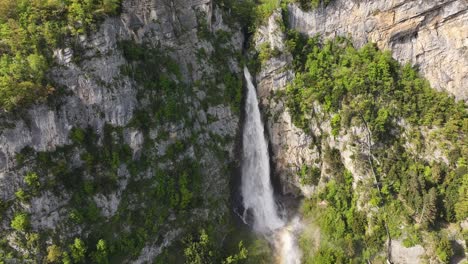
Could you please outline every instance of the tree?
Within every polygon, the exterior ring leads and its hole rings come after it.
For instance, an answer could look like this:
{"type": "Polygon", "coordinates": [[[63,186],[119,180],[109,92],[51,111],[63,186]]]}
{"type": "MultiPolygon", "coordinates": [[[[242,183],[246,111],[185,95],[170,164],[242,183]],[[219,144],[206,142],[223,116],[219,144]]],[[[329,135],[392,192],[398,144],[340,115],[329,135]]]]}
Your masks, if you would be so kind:
{"type": "Polygon", "coordinates": [[[108,260],[108,252],[107,245],[104,239],[100,239],[97,243],[96,247],[96,251],[93,254],[93,258],[96,263],[101,264],[105,264],[109,263],[108,260]]]}
{"type": "Polygon", "coordinates": [[[457,220],[463,220],[467,218],[468,216],[468,174],[465,174],[462,178],[462,182],[458,190],[458,200],[455,205],[454,208],[457,220]]]}
{"type": "Polygon", "coordinates": [[[331,120],[331,127],[332,129],[331,134],[334,136],[338,136],[338,135],[340,131],[341,125],[341,116],[338,114],[337,114],[333,116],[331,120]]]}
{"type": "Polygon", "coordinates": [[[300,177],[300,183],[303,185],[314,185],[316,186],[320,180],[321,173],[320,169],[314,166],[309,166],[305,164],[304,163],[301,167],[299,175],[300,177]]]}
{"type": "Polygon", "coordinates": [[[433,223],[437,215],[437,205],[436,207],[437,195],[436,190],[434,187],[429,190],[427,194],[425,194],[423,198],[424,202],[423,203],[423,207],[420,214],[419,222],[426,224],[430,224],[433,223]]]}
{"type": "Polygon", "coordinates": [[[187,246],[184,251],[185,263],[190,264],[201,264],[212,263],[215,254],[211,247],[211,243],[208,235],[203,228],[200,232],[199,237],[195,240],[188,239],[187,246]]]}
{"type": "Polygon", "coordinates": [[[20,188],[16,193],[15,191],[15,195],[20,201],[24,202],[28,200],[29,199],[29,195],[22,189],[20,188]]]}
{"type": "Polygon", "coordinates": [[[28,172],[30,173],[27,173],[24,180],[27,185],[32,188],[35,189],[39,188],[40,186],[39,178],[37,174],[33,172],[28,172]]]}
{"type": "Polygon", "coordinates": [[[96,27],[97,18],[103,14],[115,15],[122,0],[0,0],[0,37],[1,41],[0,50],[0,108],[8,111],[19,107],[26,106],[32,103],[45,98],[53,91],[46,74],[50,66],[48,62],[52,60],[53,49],[58,47],[70,33],[74,35],[83,34],[96,27]]]}
{"type": "Polygon", "coordinates": [[[444,263],[449,263],[451,258],[453,255],[453,250],[450,242],[446,236],[442,236],[439,240],[438,246],[436,250],[436,253],[439,259],[444,263]]]}
{"type": "Polygon", "coordinates": [[[74,262],[78,263],[84,261],[86,252],[86,247],[83,241],[79,238],[75,238],[74,243],[69,247],[71,252],[71,255],[74,261],[74,262]]]}
{"type": "Polygon", "coordinates": [[[63,252],[62,263],[65,264],[72,264],[72,261],[68,253],[67,252],[63,252]]]}
{"type": "Polygon", "coordinates": [[[375,134],[378,135],[378,138],[382,138],[382,137],[385,133],[386,132],[389,125],[389,112],[387,109],[383,108],[382,108],[378,110],[377,116],[374,121],[372,125],[373,129],[372,129],[375,134]]]}
{"type": "Polygon", "coordinates": [[[179,176],[179,181],[180,201],[180,205],[179,205],[181,209],[186,209],[187,207],[190,203],[193,197],[193,193],[190,191],[189,186],[189,180],[187,172],[183,172],[181,176],[179,176]]]}
{"type": "Polygon", "coordinates": [[[244,241],[240,241],[238,245],[239,252],[226,258],[223,262],[223,264],[231,264],[240,262],[243,260],[247,259],[248,254],[248,250],[244,247],[243,242],[244,241]]]}

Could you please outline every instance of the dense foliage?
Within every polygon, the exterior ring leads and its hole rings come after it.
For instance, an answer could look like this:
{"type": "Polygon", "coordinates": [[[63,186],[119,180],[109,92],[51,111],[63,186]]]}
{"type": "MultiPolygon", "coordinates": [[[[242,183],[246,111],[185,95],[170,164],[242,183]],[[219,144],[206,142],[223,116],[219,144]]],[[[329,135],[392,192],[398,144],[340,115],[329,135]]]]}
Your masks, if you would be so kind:
{"type": "Polygon", "coordinates": [[[65,42],[72,39],[71,37],[81,34],[86,34],[89,30],[96,29],[96,22],[105,15],[111,15],[117,13],[121,0],[0,0],[0,109],[9,110],[33,102],[39,98],[43,98],[54,91],[54,87],[47,77],[47,71],[52,63],[53,49],[64,46],[65,42]]]}
{"type": "Polygon", "coordinates": [[[295,0],[295,2],[297,2],[300,4],[301,8],[306,10],[318,8],[318,7],[322,6],[326,7],[328,4],[332,2],[332,0],[295,0]]]}
{"type": "MultiPolygon", "coordinates": [[[[320,119],[331,124],[331,136],[336,137],[346,133],[347,129],[353,126],[364,127],[367,134],[366,150],[363,157],[355,156],[354,160],[371,171],[375,178],[366,185],[367,205],[379,210],[375,216],[361,217],[355,210],[356,203],[350,195],[349,185],[335,184],[344,174],[346,179],[347,172],[341,172],[336,162],[331,167],[337,168],[332,179],[315,199],[326,202],[327,210],[317,210],[314,200],[307,202],[306,207],[318,214],[318,224],[325,234],[341,246],[332,250],[325,241],[316,255],[329,259],[323,263],[337,263],[341,259],[372,259],[387,239],[400,237],[404,232],[408,245],[420,242],[421,230],[433,232],[445,222],[454,222],[465,219],[468,215],[467,205],[468,199],[467,187],[468,171],[466,158],[468,154],[468,116],[466,106],[444,93],[435,91],[410,65],[402,66],[392,58],[389,52],[381,52],[372,43],[356,50],[348,39],[342,38],[322,42],[319,37],[309,38],[290,31],[287,45],[294,58],[294,67],[297,73],[294,83],[287,88],[286,98],[294,123],[308,133],[314,136],[310,125],[320,119]],[[447,158],[447,162],[425,157],[428,144],[434,144],[447,158]],[[399,227],[403,224],[408,227],[402,232],[399,227]],[[414,237],[414,228],[419,229],[414,237]]],[[[318,150],[322,148],[321,139],[315,137],[318,150]]],[[[322,153],[322,159],[327,160],[326,156],[329,150],[325,149],[322,153]]],[[[451,256],[439,258],[448,262],[451,256]]]]}
{"type": "Polygon", "coordinates": [[[222,8],[226,10],[231,13],[232,11],[232,16],[228,16],[228,22],[236,22],[240,24],[248,32],[254,32],[257,27],[264,23],[268,17],[272,14],[274,10],[280,7],[282,2],[281,0],[242,0],[238,1],[222,0],[216,0],[216,3],[222,8]]]}

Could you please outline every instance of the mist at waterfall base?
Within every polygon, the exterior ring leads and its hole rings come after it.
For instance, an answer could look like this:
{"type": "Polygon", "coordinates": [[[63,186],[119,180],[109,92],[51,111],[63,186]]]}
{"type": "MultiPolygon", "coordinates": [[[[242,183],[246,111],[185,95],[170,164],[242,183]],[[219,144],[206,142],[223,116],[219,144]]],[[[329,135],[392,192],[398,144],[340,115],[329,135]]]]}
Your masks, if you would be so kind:
{"type": "Polygon", "coordinates": [[[286,264],[300,264],[301,254],[296,242],[296,238],[294,234],[300,227],[300,223],[297,217],[288,223],[287,219],[283,219],[280,215],[274,198],[272,185],[270,179],[270,167],[268,151],[268,146],[264,134],[264,129],[258,105],[257,97],[255,88],[253,84],[251,75],[246,67],[244,67],[244,74],[248,88],[245,105],[245,121],[243,131],[242,153],[243,157],[242,164],[242,174],[241,189],[244,211],[242,217],[246,223],[252,223],[254,231],[266,237],[274,247],[275,251],[275,259],[277,263],[286,264]]]}

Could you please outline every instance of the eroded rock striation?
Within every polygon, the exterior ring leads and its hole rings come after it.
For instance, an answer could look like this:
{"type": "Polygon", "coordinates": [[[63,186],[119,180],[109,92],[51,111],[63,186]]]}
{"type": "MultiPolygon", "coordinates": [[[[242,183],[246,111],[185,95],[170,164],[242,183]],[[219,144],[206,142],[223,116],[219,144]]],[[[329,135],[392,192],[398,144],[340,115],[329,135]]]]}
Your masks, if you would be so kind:
{"type": "MultiPolygon", "coordinates": [[[[258,52],[263,52],[267,49],[270,55],[262,64],[256,79],[271,148],[274,173],[281,180],[283,193],[308,197],[312,196],[332,178],[333,161],[326,157],[330,149],[335,149],[340,163],[352,176],[352,187],[356,200],[352,203],[371,220],[377,211],[369,202],[370,192],[379,186],[372,163],[380,161],[374,157],[373,151],[382,147],[383,143],[375,140],[366,124],[357,122],[333,135],[331,124],[332,114],[326,112],[317,101],[306,111],[311,113],[305,131],[295,126],[287,105],[286,87],[291,84],[295,77],[292,63],[293,59],[286,46],[286,36],[282,19],[286,17],[285,26],[311,36],[318,34],[325,38],[340,36],[349,37],[357,48],[374,41],[381,50],[390,50],[394,58],[403,63],[409,62],[416,66],[434,89],[447,92],[459,100],[466,101],[468,97],[466,86],[467,78],[468,54],[466,48],[468,18],[466,1],[433,1],[429,2],[413,1],[345,1],[337,0],[330,3],[326,8],[322,7],[312,11],[304,11],[296,4],[288,4],[286,16],[279,11],[275,12],[264,25],[258,28],[255,37],[255,45],[258,52]],[[319,178],[313,185],[304,181],[303,176],[309,172],[312,167],[319,178]]],[[[450,144],[431,136],[439,127],[413,126],[401,118],[396,117],[397,135],[403,139],[405,152],[423,162],[432,163],[449,164],[450,144]]],[[[423,244],[405,248],[400,239],[388,239],[386,243],[388,259],[396,263],[421,263],[425,258],[437,261],[433,247],[423,244]]],[[[326,208],[326,202],[318,205],[326,208]]]]}
{"type": "Polygon", "coordinates": [[[330,38],[337,36],[349,36],[358,48],[368,42],[375,42],[381,50],[390,50],[394,58],[403,63],[410,63],[418,67],[423,75],[435,89],[447,91],[459,100],[468,101],[468,74],[466,70],[468,66],[468,52],[466,48],[468,40],[468,4],[465,0],[407,1],[403,0],[391,1],[357,1],[337,0],[332,2],[326,7],[307,12],[302,10],[296,3],[288,6],[289,17],[288,22],[292,28],[309,35],[321,34],[325,37],[330,38]]]}

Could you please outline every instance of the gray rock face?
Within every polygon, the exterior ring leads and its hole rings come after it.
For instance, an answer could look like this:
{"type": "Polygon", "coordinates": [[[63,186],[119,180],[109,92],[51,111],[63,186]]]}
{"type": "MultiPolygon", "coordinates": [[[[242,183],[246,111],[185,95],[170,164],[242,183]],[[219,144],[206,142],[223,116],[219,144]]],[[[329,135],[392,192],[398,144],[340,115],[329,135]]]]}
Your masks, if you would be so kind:
{"type": "MultiPolygon", "coordinates": [[[[328,165],[322,161],[322,153],[315,143],[313,138],[294,125],[290,114],[285,104],[284,97],[276,95],[284,91],[286,87],[294,78],[294,73],[291,69],[292,56],[285,50],[284,41],[284,36],[278,23],[281,19],[280,12],[275,12],[270,18],[267,24],[259,28],[256,34],[256,46],[260,47],[263,43],[268,43],[271,48],[275,48],[281,51],[281,56],[271,58],[263,64],[261,70],[257,76],[257,87],[268,133],[273,155],[274,172],[280,179],[284,193],[309,196],[314,193],[316,186],[302,184],[300,177],[301,168],[305,165],[313,165],[321,170],[321,184],[328,176],[327,170],[328,165]]],[[[350,142],[363,143],[366,137],[364,129],[356,126],[347,133],[336,138],[324,136],[320,144],[320,148],[330,147],[339,149],[342,154],[342,160],[346,168],[352,172],[355,177],[355,185],[360,181],[370,179],[370,173],[366,166],[358,166],[352,161],[351,155],[359,153],[360,149],[352,147],[350,142]]],[[[321,110],[317,105],[315,111],[319,117],[314,120],[310,128],[317,139],[330,133],[331,129],[328,118],[325,114],[321,114],[321,110]]]]}
{"type": "Polygon", "coordinates": [[[422,258],[420,257],[424,256],[425,251],[423,247],[420,245],[416,245],[412,247],[406,248],[408,247],[404,247],[402,241],[398,240],[393,240],[392,242],[391,249],[392,259],[394,263],[403,264],[418,263],[422,262],[422,258]]]}
{"type": "MultiPolygon", "coordinates": [[[[467,29],[468,24],[467,1],[348,1],[336,0],[326,8],[308,12],[301,11],[294,3],[289,5],[289,26],[308,35],[321,34],[327,38],[349,35],[358,47],[370,41],[375,42],[382,49],[390,49],[394,57],[401,62],[410,62],[418,66],[434,88],[447,91],[460,100],[468,100],[467,79],[468,56],[467,29]]],[[[371,214],[374,208],[369,204],[368,191],[376,183],[369,161],[373,155],[369,149],[379,146],[379,142],[374,142],[365,125],[351,124],[350,128],[341,130],[336,137],[331,136],[330,114],[324,113],[318,104],[310,107],[314,114],[307,129],[312,133],[306,133],[294,125],[283,95],[279,95],[294,78],[291,62],[291,56],[284,48],[284,36],[278,23],[281,19],[279,12],[275,12],[264,26],[258,29],[255,36],[257,51],[266,46],[281,51],[279,56],[270,58],[262,64],[261,69],[256,78],[258,91],[271,146],[274,171],[282,184],[283,192],[306,197],[312,194],[326,182],[329,177],[330,164],[324,159],[323,150],[327,147],[339,149],[341,161],[346,169],[353,174],[353,187],[359,195],[356,203],[358,209],[371,214]],[[320,169],[320,180],[317,186],[303,185],[300,176],[303,165],[313,166],[320,169]]],[[[399,120],[398,124],[404,131],[401,136],[408,141],[405,146],[406,151],[427,161],[448,162],[446,154],[435,141],[431,141],[429,137],[422,139],[423,151],[417,152],[409,139],[412,130],[420,131],[425,135],[430,134],[430,129],[423,127],[412,127],[403,120],[399,120]]],[[[400,240],[393,240],[390,249],[393,263],[421,263],[428,250],[419,245],[406,249],[400,240]]]]}
{"type": "MultiPolygon", "coordinates": [[[[265,125],[268,133],[274,167],[274,173],[280,178],[282,187],[284,193],[295,193],[299,195],[301,186],[297,175],[303,162],[309,162],[316,156],[308,147],[311,143],[311,138],[298,128],[293,125],[290,114],[286,110],[285,102],[282,100],[274,100],[274,94],[279,91],[283,91],[288,83],[292,81],[294,74],[288,67],[292,60],[292,56],[286,53],[278,57],[271,58],[262,65],[261,70],[256,77],[257,83],[257,93],[260,99],[259,102],[265,118],[265,125]]],[[[281,18],[280,12],[275,12],[269,19],[267,24],[259,28],[256,34],[256,47],[259,48],[262,44],[267,43],[271,49],[276,49],[284,51],[284,34],[276,21],[281,18]]]]}
{"type": "Polygon", "coordinates": [[[319,8],[310,12],[305,12],[293,4],[289,5],[289,23],[292,28],[309,35],[320,34],[326,37],[345,36],[350,36],[358,48],[368,42],[375,42],[380,49],[391,51],[394,58],[403,63],[408,62],[418,67],[423,76],[428,79],[432,87],[438,90],[444,90],[452,94],[459,100],[468,101],[468,74],[466,70],[468,66],[468,2],[464,0],[445,0],[423,1],[419,0],[373,1],[361,1],[335,0],[325,8],[319,8]]]}
{"type": "MultiPolygon", "coordinates": [[[[327,38],[338,36],[350,36],[355,45],[359,47],[370,41],[377,43],[381,49],[390,49],[394,57],[403,62],[411,62],[418,65],[422,73],[436,89],[447,90],[461,100],[468,99],[466,85],[468,76],[467,30],[462,30],[468,26],[467,5],[466,1],[434,1],[422,3],[421,1],[399,1],[387,2],[383,1],[361,2],[335,0],[327,7],[304,13],[296,4],[289,4],[288,26],[308,35],[320,34],[327,38]],[[455,29],[463,31],[459,34],[453,34],[455,29]],[[451,81],[447,81],[443,76],[451,76],[451,81]]],[[[284,50],[284,36],[277,22],[282,19],[278,11],[269,18],[268,22],[256,32],[256,48],[267,42],[269,47],[282,51],[281,55],[270,59],[262,65],[261,71],[257,76],[258,93],[261,98],[272,149],[275,171],[282,181],[284,192],[309,195],[313,192],[314,188],[300,184],[299,173],[303,164],[314,164],[322,170],[322,178],[326,176],[327,165],[314,161],[321,158],[319,151],[312,146],[313,140],[293,124],[284,101],[275,94],[279,91],[283,91],[288,83],[292,81],[294,74],[291,70],[291,56],[284,50]]],[[[328,136],[321,140],[322,149],[326,146],[335,147],[340,150],[345,167],[355,175],[354,186],[359,181],[372,180],[371,172],[365,164],[356,165],[351,157],[361,155],[369,155],[366,129],[362,127],[355,127],[335,138],[328,136]]],[[[321,115],[321,109],[315,109],[315,113],[322,117],[313,120],[310,129],[317,139],[324,135],[330,135],[331,130],[328,117],[321,115]]],[[[428,153],[423,156],[428,160],[447,162],[446,158],[432,141],[424,142],[428,153]]],[[[400,124],[406,131],[410,131],[410,127],[400,124]]],[[[412,145],[407,145],[407,150],[412,151],[412,145]]]]}
{"type": "MultiPolygon", "coordinates": [[[[134,160],[138,158],[145,143],[142,131],[127,127],[136,110],[149,104],[148,100],[137,98],[138,83],[121,72],[121,66],[128,64],[118,47],[118,42],[122,40],[133,40],[138,43],[149,43],[167,53],[180,67],[182,81],[194,89],[200,89],[199,94],[207,94],[203,87],[195,88],[194,84],[204,78],[215,78],[215,70],[207,61],[198,61],[197,52],[201,49],[211,51],[215,48],[208,40],[198,38],[198,29],[206,23],[211,31],[224,30],[231,35],[229,46],[233,51],[241,51],[243,40],[242,34],[223,23],[221,10],[215,9],[211,0],[124,0],[120,17],[106,19],[95,34],[80,37],[81,54],[76,54],[69,48],[54,51],[54,56],[59,66],[51,70],[51,77],[59,86],[64,88],[66,95],[60,97],[58,104],[37,104],[26,111],[22,118],[0,116],[0,124],[8,124],[0,129],[0,199],[7,201],[14,199],[16,191],[24,186],[24,175],[31,169],[26,167],[19,168],[15,157],[25,146],[37,151],[53,151],[59,147],[72,143],[69,137],[71,129],[75,127],[91,127],[102,142],[105,124],[123,128],[123,142],[131,148],[134,160]]],[[[229,105],[219,104],[206,108],[202,107],[204,98],[179,98],[189,106],[189,115],[199,127],[191,128],[181,121],[163,128],[169,131],[169,139],[158,143],[155,155],[163,154],[168,145],[180,140],[186,140],[193,132],[198,134],[197,143],[203,145],[214,141],[212,136],[235,138],[239,125],[238,115],[232,112],[229,105]],[[207,127],[206,115],[213,115],[218,119],[207,127]]],[[[219,202],[219,206],[205,214],[194,213],[193,219],[204,220],[212,219],[227,212],[227,203],[229,192],[229,175],[221,172],[225,165],[234,160],[234,140],[218,147],[227,154],[222,162],[217,162],[212,150],[205,150],[200,161],[206,198],[219,202]]],[[[14,209],[9,210],[1,220],[0,233],[12,232],[9,222],[15,210],[26,211],[32,215],[31,224],[33,230],[65,228],[63,224],[69,213],[66,207],[70,194],[58,197],[47,191],[14,209]]],[[[92,197],[104,218],[111,218],[117,211],[131,173],[122,164],[118,170],[118,190],[107,194],[97,194],[92,197]]],[[[175,230],[166,229],[167,237],[162,244],[152,240],[141,253],[140,260],[151,260],[183,232],[177,226],[175,230]]],[[[238,63],[233,60],[229,66],[233,74],[240,74],[238,63]]],[[[151,127],[150,140],[155,140],[161,127],[151,127]]],[[[75,158],[69,164],[81,164],[80,153],[75,153],[75,158]]],[[[194,147],[187,149],[186,157],[194,157],[194,147]]],[[[69,230],[70,234],[59,234],[65,236],[79,234],[79,230],[69,230]]],[[[223,93],[224,85],[217,85],[216,89],[223,93]]],[[[152,172],[148,172],[145,177],[151,177],[152,172]]]]}
{"type": "MultiPolygon", "coordinates": [[[[5,157],[3,165],[3,172],[0,167],[0,198],[7,200],[14,198],[14,189],[10,187],[20,185],[22,178],[17,175],[18,171],[14,170],[15,162],[15,155],[27,146],[37,151],[54,151],[56,147],[70,143],[69,132],[74,127],[83,127],[90,126],[98,132],[102,132],[105,123],[118,126],[125,126],[131,118],[136,105],[136,89],[129,78],[121,75],[119,67],[126,62],[117,48],[117,37],[126,37],[118,35],[122,26],[118,19],[109,19],[104,23],[99,31],[82,44],[97,48],[87,52],[86,56],[91,58],[78,65],[68,61],[71,59],[56,58],[62,66],[52,70],[51,76],[60,86],[64,86],[73,95],[65,97],[57,109],[44,104],[36,105],[27,111],[25,117],[14,122],[13,128],[2,129],[0,136],[0,148],[5,157]],[[97,51],[108,56],[96,56],[97,51]],[[95,46],[89,42],[100,43],[95,46]]],[[[6,122],[13,122],[7,118],[6,122]]]]}

